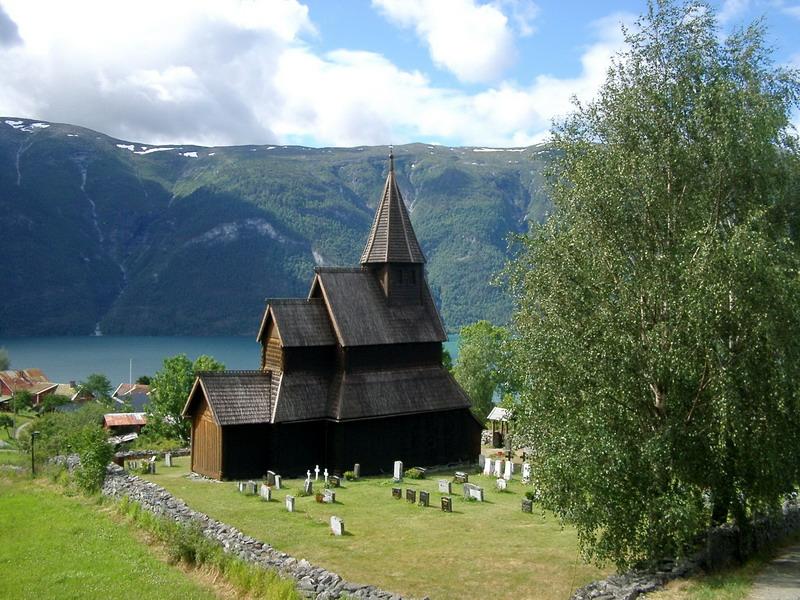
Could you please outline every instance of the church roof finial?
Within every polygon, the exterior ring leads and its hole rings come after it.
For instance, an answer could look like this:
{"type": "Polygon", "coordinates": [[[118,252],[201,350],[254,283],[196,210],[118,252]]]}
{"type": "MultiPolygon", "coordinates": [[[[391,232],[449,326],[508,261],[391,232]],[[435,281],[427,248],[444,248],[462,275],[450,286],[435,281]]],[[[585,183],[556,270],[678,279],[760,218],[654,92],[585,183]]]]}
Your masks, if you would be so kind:
{"type": "Polygon", "coordinates": [[[389,167],[390,172],[394,172],[394,160],[393,149],[393,145],[389,145],[389,151],[390,169],[389,167]]]}

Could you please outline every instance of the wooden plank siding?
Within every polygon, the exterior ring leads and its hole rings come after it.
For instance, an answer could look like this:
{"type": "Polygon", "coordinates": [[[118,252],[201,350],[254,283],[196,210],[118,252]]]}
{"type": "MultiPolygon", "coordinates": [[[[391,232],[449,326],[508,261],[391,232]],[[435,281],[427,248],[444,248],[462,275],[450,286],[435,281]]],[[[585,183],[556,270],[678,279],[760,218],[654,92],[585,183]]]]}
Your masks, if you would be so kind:
{"type": "Polygon", "coordinates": [[[279,372],[283,370],[283,351],[280,336],[277,328],[274,322],[270,322],[267,331],[266,342],[263,347],[263,360],[262,369],[275,372],[279,372]]]}
{"type": "Polygon", "coordinates": [[[192,434],[191,439],[192,443],[191,464],[192,471],[196,472],[211,478],[219,479],[222,475],[222,429],[214,420],[206,399],[202,398],[192,421],[192,434]]]}

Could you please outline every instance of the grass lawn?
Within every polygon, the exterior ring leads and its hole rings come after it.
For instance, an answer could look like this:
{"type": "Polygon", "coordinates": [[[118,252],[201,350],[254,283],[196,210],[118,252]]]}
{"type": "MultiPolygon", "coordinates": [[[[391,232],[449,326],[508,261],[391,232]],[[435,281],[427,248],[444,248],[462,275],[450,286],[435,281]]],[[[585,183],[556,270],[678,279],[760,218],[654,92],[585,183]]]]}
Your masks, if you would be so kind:
{"type": "Polygon", "coordinates": [[[356,482],[345,482],[336,492],[336,505],[318,504],[313,497],[296,497],[296,513],[288,513],[283,506],[286,493],[298,496],[303,480],[284,481],[288,489],[274,491],[273,502],[265,503],[258,497],[239,495],[234,482],[199,481],[187,479],[189,457],[176,459],[172,469],[158,464],[158,473],[147,477],[186,501],[191,506],[293,555],[332,570],[352,581],[377,585],[390,591],[419,597],[429,595],[434,599],[470,597],[546,599],[567,598],[572,590],[606,573],[581,562],[577,552],[576,532],[562,528],[550,513],[523,514],[520,509],[523,487],[518,480],[510,483],[509,492],[494,491],[494,479],[470,474],[470,480],[486,488],[486,503],[468,502],[461,498],[461,486],[453,484],[453,514],[441,512],[436,473],[423,480],[406,480],[400,487],[431,492],[431,507],[424,508],[391,498],[391,481],[380,478],[366,478],[356,482]],[[332,514],[344,519],[347,536],[332,537],[328,523],[332,514]]]}
{"type": "Polygon", "coordinates": [[[192,580],[180,570],[157,559],[143,542],[139,541],[128,526],[112,521],[109,516],[81,499],[64,497],[60,492],[46,489],[39,483],[32,483],[22,478],[0,477],[0,529],[2,536],[0,547],[0,598],[119,599],[197,599],[216,598],[213,592],[192,580]]]}

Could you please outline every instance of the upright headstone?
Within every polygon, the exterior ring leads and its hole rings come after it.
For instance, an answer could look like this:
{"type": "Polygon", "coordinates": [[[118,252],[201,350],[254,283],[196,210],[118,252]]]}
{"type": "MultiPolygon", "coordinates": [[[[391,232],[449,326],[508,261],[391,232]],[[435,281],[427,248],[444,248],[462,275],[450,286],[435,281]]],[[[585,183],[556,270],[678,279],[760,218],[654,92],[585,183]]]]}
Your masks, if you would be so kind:
{"type": "Polygon", "coordinates": [[[316,465],[314,470],[315,474],[315,481],[318,481],[319,479],[319,474],[320,472],[319,465],[316,465]]]}
{"type": "Polygon", "coordinates": [[[521,508],[522,512],[527,513],[532,513],[532,508],[533,504],[532,500],[525,498],[523,498],[521,502],[521,508]]]}
{"type": "Polygon", "coordinates": [[[507,480],[503,478],[500,478],[496,480],[496,486],[499,491],[503,491],[507,490],[507,480]]]}
{"type": "Polygon", "coordinates": [[[466,483],[469,481],[469,477],[467,473],[462,471],[456,471],[455,474],[454,478],[456,483],[460,483],[461,484],[466,483]]]}
{"type": "Polygon", "coordinates": [[[239,493],[245,493],[246,489],[246,483],[243,481],[239,481],[237,485],[239,493]]]}
{"type": "Polygon", "coordinates": [[[281,476],[276,474],[274,478],[274,485],[276,489],[282,489],[282,478],[281,476]]]}
{"type": "Polygon", "coordinates": [[[465,483],[463,487],[463,495],[464,499],[469,499],[471,496],[471,492],[472,488],[478,487],[477,485],[469,483],[465,483]]]}
{"type": "Polygon", "coordinates": [[[491,476],[492,472],[492,460],[489,458],[487,458],[483,466],[483,475],[487,476],[491,476]]]}
{"type": "Polygon", "coordinates": [[[327,487],[329,480],[329,475],[328,470],[326,467],[324,470],[324,482],[327,487]]]}
{"type": "Polygon", "coordinates": [[[428,507],[429,505],[429,492],[425,491],[420,491],[419,494],[419,505],[424,507],[428,507]]]}
{"type": "Polygon", "coordinates": [[[340,536],[344,535],[344,524],[343,520],[335,516],[331,516],[330,521],[331,529],[334,536],[340,536]]]}
{"type": "Polygon", "coordinates": [[[503,477],[506,481],[508,481],[512,478],[513,470],[513,462],[509,460],[510,461],[506,461],[505,466],[503,477]]]}
{"type": "Polygon", "coordinates": [[[438,479],[438,491],[441,493],[448,494],[448,495],[452,493],[452,486],[450,480],[438,479]]]}
{"type": "Polygon", "coordinates": [[[170,452],[166,452],[164,456],[164,461],[165,467],[172,467],[173,465],[172,459],[172,455],[170,452]]]}
{"type": "Polygon", "coordinates": [[[260,496],[263,500],[268,502],[271,501],[271,494],[272,490],[271,487],[263,483],[260,488],[260,496]]]}
{"type": "Polygon", "coordinates": [[[271,486],[275,485],[275,474],[272,470],[268,470],[266,476],[266,481],[267,485],[271,486]]]}
{"type": "Polygon", "coordinates": [[[392,491],[392,497],[395,499],[401,499],[402,497],[402,489],[400,488],[394,488],[393,486],[392,491]]]}
{"type": "Polygon", "coordinates": [[[480,502],[484,502],[484,491],[482,487],[474,486],[470,491],[470,497],[480,502]]]}
{"type": "Polygon", "coordinates": [[[247,489],[248,495],[254,495],[258,494],[258,486],[256,482],[251,480],[247,482],[247,489]]]}
{"type": "Polygon", "coordinates": [[[443,512],[452,512],[452,502],[451,498],[447,497],[442,497],[441,500],[441,508],[443,512]]]}
{"type": "Polygon", "coordinates": [[[312,495],[313,493],[313,483],[311,479],[308,479],[304,481],[304,494],[307,495],[312,495]]]}
{"type": "Polygon", "coordinates": [[[478,464],[479,468],[483,469],[486,461],[486,457],[482,454],[480,454],[478,464]]]}
{"type": "Polygon", "coordinates": [[[353,472],[355,480],[360,478],[360,463],[355,463],[354,465],[353,472]]]}
{"type": "Polygon", "coordinates": [[[416,490],[410,489],[406,489],[406,500],[410,503],[416,503],[416,490]]]}
{"type": "Polygon", "coordinates": [[[324,494],[323,498],[323,502],[326,503],[335,503],[336,499],[335,492],[329,489],[324,489],[323,494],[324,494]]]}
{"type": "Polygon", "coordinates": [[[494,465],[494,470],[493,474],[497,477],[501,477],[503,472],[502,469],[502,460],[500,459],[496,459],[494,465]]]}
{"type": "Polygon", "coordinates": [[[529,484],[531,479],[531,466],[528,462],[524,462],[522,466],[522,480],[523,484],[529,484]]]}
{"type": "Polygon", "coordinates": [[[339,476],[333,475],[329,478],[330,485],[331,487],[336,488],[340,487],[341,483],[341,479],[339,476]]]}
{"type": "Polygon", "coordinates": [[[403,476],[403,462],[398,460],[394,462],[393,478],[395,482],[401,481],[403,476]]]}
{"type": "Polygon", "coordinates": [[[288,512],[294,512],[295,504],[295,497],[288,494],[285,498],[285,502],[286,508],[288,512]]]}

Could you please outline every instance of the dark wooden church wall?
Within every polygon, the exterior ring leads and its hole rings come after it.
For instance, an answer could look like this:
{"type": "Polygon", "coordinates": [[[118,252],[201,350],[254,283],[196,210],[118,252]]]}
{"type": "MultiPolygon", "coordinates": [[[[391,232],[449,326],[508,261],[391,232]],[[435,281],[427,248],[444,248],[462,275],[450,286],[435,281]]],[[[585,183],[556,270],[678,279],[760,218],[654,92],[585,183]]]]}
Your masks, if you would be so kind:
{"type": "Polygon", "coordinates": [[[269,436],[270,424],[250,424],[248,425],[232,425],[223,427],[223,452],[222,479],[240,479],[261,477],[268,469],[269,436]]]}
{"type": "Polygon", "coordinates": [[[298,370],[331,370],[335,368],[336,362],[336,346],[313,346],[309,347],[285,348],[283,358],[283,371],[298,370]]]}
{"type": "Polygon", "coordinates": [[[438,342],[418,343],[383,345],[359,346],[345,348],[345,370],[393,368],[410,366],[441,365],[442,355],[442,344],[438,342]]]}
{"type": "Polygon", "coordinates": [[[402,460],[405,466],[430,466],[476,460],[480,450],[480,427],[466,409],[418,414],[405,416],[343,423],[330,423],[327,467],[340,471],[351,470],[354,463],[359,462],[363,474],[391,473],[394,460],[402,460]]]}
{"type": "Polygon", "coordinates": [[[325,468],[325,460],[326,430],[325,423],[321,421],[298,423],[286,423],[271,425],[269,444],[269,450],[268,469],[287,477],[305,476],[308,469],[314,470],[315,465],[319,465],[321,469],[325,468]]]}

